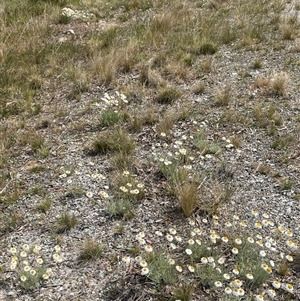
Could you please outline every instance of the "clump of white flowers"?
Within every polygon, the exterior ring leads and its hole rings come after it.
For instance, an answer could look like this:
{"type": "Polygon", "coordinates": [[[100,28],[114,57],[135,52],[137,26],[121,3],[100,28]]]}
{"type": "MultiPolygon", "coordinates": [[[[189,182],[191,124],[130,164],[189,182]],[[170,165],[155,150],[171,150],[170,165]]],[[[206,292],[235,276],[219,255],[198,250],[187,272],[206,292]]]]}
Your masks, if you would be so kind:
{"type": "Polygon", "coordinates": [[[73,10],[70,8],[65,7],[62,9],[61,16],[76,20],[87,21],[89,21],[95,19],[96,17],[93,13],[85,12],[87,11],[77,10],[73,10]]]}
{"type": "MultiPolygon", "coordinates": [[[[32,246],[25,244],[20,247],[11,247],[9,250],[10,257],[9,269],[14,276],[15,274],[17,280],[21,287],[27,290],[35,289],[39,286],[45,281],[49,279],[54,274],[52,268],[48,268],[49,262],[45,261],[49,257],[39,244],[32,246]]],[[[57,244],[53,249],[52,258],[56,264],[62,262],[61,251],[61,247],[57,244]]]]}

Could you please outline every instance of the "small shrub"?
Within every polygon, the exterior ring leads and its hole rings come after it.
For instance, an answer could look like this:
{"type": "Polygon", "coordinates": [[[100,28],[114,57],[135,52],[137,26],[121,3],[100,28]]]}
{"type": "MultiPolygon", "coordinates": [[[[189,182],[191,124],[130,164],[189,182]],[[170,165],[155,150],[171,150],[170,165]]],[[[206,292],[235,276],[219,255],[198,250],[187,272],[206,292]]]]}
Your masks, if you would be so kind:
{"type": "Polygon", "coordinates": [[[205,139],[203,134],[201,133],[200,133],[196,135],[194,139],[194,144],[199,150],[201,155],[204,156],[207,154],[218,154],[222,151],[221,150],[220,146],[214,143],[210,143],[206,140],[205,139]]]}
{"type": "Polygon", "coordinates": [[[282,188],[283,190],[287,190],[291,189],[291,188],[293,184],[293,183],[289,178],[285,178],[283,179],[281,185],[282,183],[282,188]]]}
{"type": "Polygon", "coordinates": [[[128,212],[132,210],[133,206],[130,200],[126,199],[120,199],[115,201],[113,200],[107,202],[106,209],[107,213],[112,217],[122,217],[128,212]]]}
{"type": "Polygon", "coordinates": [[[175,274],[176,276],[176,271],[174,266],[170,265],[168,261],[165,257],[162,252],[158,251],[154,251],[153,253],[147,254],[146,260],[147,260],[149,267],[149,272],[148,276],[154,283],[159,284],[165,283],[166,284],[171,284],[175,283],[176,279],[175,274]]]}
{"type": "Polygon", "coordinates": [[[271,170],[270,165],[262,163],[259,163],[259,164],[256,170],[261,174],[266,175],[268,175],[269,174],[271,170]]]}
{"type": "Polygon", "coordinates": [[[140,73],[139,80],[142,84],[148,87],[151,87],[156,88],[161,86],[164,84],[164,80],[162,78],[159,73],[158,73],[154,70],[151,69],[147,66],[143,66],[141,69],[140,73]]]}
{"type": "Polygon", "coordinates": [[[121,119],[122,118],[121,114],[117,111],[109,109],[106,109],[101,115],[99,122],[101,126],[105,126],[109,127],[114,125],[118,123],[121,119]]]}

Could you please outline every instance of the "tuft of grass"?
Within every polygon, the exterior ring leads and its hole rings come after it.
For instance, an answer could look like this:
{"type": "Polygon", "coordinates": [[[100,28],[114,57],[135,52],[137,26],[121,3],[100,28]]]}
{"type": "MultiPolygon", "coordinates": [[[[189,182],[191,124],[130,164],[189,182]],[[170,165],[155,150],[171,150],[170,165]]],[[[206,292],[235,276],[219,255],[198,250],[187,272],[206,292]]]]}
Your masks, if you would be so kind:
{"type": "Polygon", "coordinates": [[[282,261],[279,265],[277,270],[277,274],[281,276],[286,276],[288,272],[289,269],[288,264],[286,260],[282,261]]]}
{"type": "Polygon", "coordinates": [[[182,208],[183,212],[186,217],[190,217],[191,215],[197,207],[198,203],[197,201],[198,197],[197,184],[194,182],[189,183],[177,184],[175,188],[175,193],[179,200],[181,208],[182,208]]]}
{"type": "Polygon", "coordinates": [[[56,223],[56,227],[55,229],[57,233],[62,233],[72,229],[73,228],[78,224],[78,221],[75,215],[76,214],[71,214],[67,212],[64,212],[57,218],[56,223]]]}
{"type": "Polygon", "coordinates": [[[192,92],[197,95],[199,94],[203,94],[205,90],[205,86],[204,82],[199,82],[195,84],[192,88],[192,92]]]}
{"type": "Polygon", "coordinates": [[[271,148],[275,149],[279,149],[280,150],[286,148],[288,144],[295,140],[294,136],[291,136],[287,135],[285,136],[281,136],[275,137],[274,141],[271,144],[271,148]]]}
{"type": "Polygon", "coordinates": [[[213,61],[211,57],[206,57],[201,64],[201,68],[202,72],[207,73],[211,72],[213,64],[213,61]]]}
{"type": "Polygon", "coordinates": [[[142,66],[140,71],[139,80],[144,86],[149,87],[155,88],[160,87],[164,85],[164,81],[158,72],[154,70],[147,66],[142,66]]]}
{"type": "Polygon", "coordinates": [[[284,23],[282,26],[281,31],[282,29],[282,38],[285,40],[293,40],[294,38],[294,30],[291,24],[287,23],[284,23]]]}
{"type": "Polygon", "coordinates": [[[181,93],[177,88],[173,87],[168,87],[159,91],[159,93],[157,97],[156,96],[156,101],[160,104],[171,104],[181,96],[181,93]]]}
{"type": "Polygon", "coordinates": [[[129,155],[133,152],[135,148],[135,144],[133,139],[131,138],[127,132],[119,128],[112,131],[101,133],[98,137],[93,143],[91,149],[88,149],[88,153],[92,154],[93,155],[112,153],[116,153],[117,152],[129,155]]]}
{"type": "Polygon", "coordinates": [[[45,171],[46,169],[44,166],[40,165],[36,165],[32,167],[28,170],[30,173],[39,173],[45,171]]]}
{"type": "Polygon", "coordinates": [[[65,195],[66,197],[71,198],[75,198],[80,197],[84,195],[84,189],[83,185],[71,185],[68,189],[65,195]]]}
{"type": "Polygon", "coordinates": [[[229,104],[231,96],[231,90],[227,85],[226,87],[218,89],[216,99],[217,97],[217,102],[216,102],[218,106],[227,106],[229,104]]]}
{"type": "Polygon", "coordinates": [[[291,189],[291,188],[293,184],[292,180],[288,178],[284,178],[281,183],[282,187],[283,190],[287,190],[291,189]]]}
{"type": "Polygon", "coordinates": [[[262,67],[262,62],[259,60],[255,60],[252,65],[252,68],[255,69],[261,69],[262,67]]]}
{"type": "Polygon", "coordinates": [[[270,173],[271,169],[270,165],[268,164],[263,163],[259,163],[256,169],[260,174],[267,175],[270,173]]]}
{"type": "Polygon", "coordinates": [[[131,153],[129,154],[126,152],[121,151],[119,152],[115,152],[110,158],[110,162],[115,169],[122,170],[127,170],[131,169],[132,163],[133,165],[134,158],[131,153]]]}
{"type": "Polygon", "coordinates": [[[189,284],[190,283],[185,283],[181,285],[180,286],[173,289],[173,295],[172,300],[175,300],[190,301],[192,297],[194,291],[194,287],[193,283],[189,284]]]}
{"type": "Polygon", "coordinates": [[[84,244],[80,252],[78,259],[81,262],[85,262],[95,260],[99,258],[101,258],[103,251],[103,247],[99,244],[93,239],[87,239],[84,243],[84,244]]]}
{"type": "Polygon", "coordinates": [[[43,213],[46,213],[50,208],[52,203],[51,199],[47,199],[49,198],[45,199],[35,207],[36,211],[43,213]]]}
{"type": "Polygon", "coordinates": [[[158,135],[161,135],[161,133],[165,133],[167,136],[174,125],[176,119],[173,113],[167,112],[161,118],[159,122],[156,126],[156,130],[158,135]]]}
{"type": "Polygon", "coordinates": [[[287,86],[289,77],[287,73],[285,72],[280,72],[274,74],[269,83],[269,86],[272,94],[280,96],[285,96],[287,92],[287,86]]]}
{"type": "Polygon", "coordinates": [[[195,49],[192,50],[192,54],[193,53],[197,55],[211,55],[215,54],[218,50],[218,48],[216,44],[208,42],[205,42],[200,45],[200,46],[195,49]]]}
{"type": "Polygon", "coordinates": [[[18,227],[21,222],[21,216],[16,212],[12,212],[7,215],[2,215],[1,213],[0,224],[0,234],[6,234],[13,231],[18,227]]]}

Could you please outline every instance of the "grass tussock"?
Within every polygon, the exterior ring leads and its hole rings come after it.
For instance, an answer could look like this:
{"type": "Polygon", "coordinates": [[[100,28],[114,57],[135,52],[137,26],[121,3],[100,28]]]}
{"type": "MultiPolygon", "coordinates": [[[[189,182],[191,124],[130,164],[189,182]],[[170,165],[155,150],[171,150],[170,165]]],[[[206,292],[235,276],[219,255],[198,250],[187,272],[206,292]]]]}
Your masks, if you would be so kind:
{"type": "Polygon", "coordinates": [[[181,93],[177,88],[173,87],[169,87],[165,88],[160,91],[159,92],[156,98],[156,101],[160,104],[171,104],[181,96],[181,93]]]}
{"type": "Polygon", "coordinates": [[[191,215],[197,207],[198,201],[198,196],[197,185],[194,181],[190,183],[186,183],[180,184],[175,187],[175,193],[179,200],[181,208],[182,208],[183,212],[186,217],[190,217],[191,215]]]}
{"type": "Polygon", "coordinates": [[[102,154],[106,154],[110,152],[113,153],[120,153],[129,155],[133,152],[135,148],[135,144],[133,139],[130,137],[128,133],[121,129],[116,129],[112,131],[104,132],[104,133],[99,135],[99,136],[93,143],[91,149],[88,150],[91,154],[95,155],[102,154]]]}
{"type": "Polygon", "coordinates": [[[78,257],[78,260],[81,262],[85,262],[95,260],[99,258],[101,258],[103,251],[103,247],[94,240],[92,239],[87,239],[82,247],[82,248],[78,257]]]}
{"type": "Polygon", "coordinates": [[[67,212],[64,213],[63,213],[57,218],[56,222],[55,231],[58,233],[63,233],[70,230],[75,227],[78,223],[78,220],[75,214],[71,214],[67,212]]]}

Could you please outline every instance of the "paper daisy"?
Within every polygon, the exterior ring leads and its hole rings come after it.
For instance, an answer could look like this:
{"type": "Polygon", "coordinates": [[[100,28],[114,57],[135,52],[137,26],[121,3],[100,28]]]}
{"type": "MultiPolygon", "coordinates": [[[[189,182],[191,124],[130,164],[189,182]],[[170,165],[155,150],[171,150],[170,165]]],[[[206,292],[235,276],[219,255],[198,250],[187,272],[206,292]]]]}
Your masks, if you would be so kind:
{"type": "Polygon", "coordinates": [[[153,249],[151,245],[146,245],[144,248],[146,252],[150,252],[149,253],[153,251],[153,249]]]}
{"type": "Polygon", "coordinates": [[[222,257],[218,259],[218,264],[222,265],[223,263],[224,265],[225,259],[222,257]]]}
{"type": "Polygon", "coordinates": [[[287,292],[292,293],[293,293],[293,291],[294,289],[292,284],[287,284],[283,287],[287,292]]]}
{"type": "Polygon", "coordinates": [[[168,235],[167,233],[166,238],[169,242],[172,242],[173,240],[173,236],[169,234],[168,235]]]}
{"type": "Polygon", "coordinates": [[[206,257],[202,257],[201,259],[201,263],[205,264],[209,262],[208,261],[206,257]]]}
{"type": "Polygon", "coordinates": [[[276,295],[276,294],[275,290],[271,289],[270,288],[267,292],[267,293],[270,297],[271,298],[273,299],[276,295]]]}
{"type": "Polygon", "coordinates": [[[226,227],[231,227],[232,225],[233,224],[229,221],[228,220],[225,224],[226,227]]]}
{"type": "Polygon", "coordinates": [[[147,275],[149,273],[149,269],[145,267],[143,269],[142,267],[141,274],[142,275],[147,275]]]}
{"type": "Polygon", "coordinates": [[[235,242],[237,245],[241,245],[242,244],[242,240],[240,238],[236,238],[235,241],[235,242]]]}
{"type": "Polygon", "coordinates": [[[190,249],[186,249],[185,251],[187,255],[191,255],[192,254],[192,250],[190,249]]]}
{"type": "Polygon", "coordinates": [[[191,265],[188,265],[188,270],[192,273],[196,272],[195,271],[195,267],[191,265]]]}
{"type": "Polygon", "coordinates": [[[30,270],[30,266],[27,265],[23,267],[25,268],[23,269],[25,272],[29,272],[30,270]]]}
{"type": "Polygon", "coordinates": [[[127,256],[127,255],[123,257],[122,260],[124,262],[128,265],[129,264],[131,260],[130,256],[127,256]]]}
{"type": "Polygon", "coordinates": [[[254,243],[254,239],[252,237],[248,237],[247,240],[249,243],[254,243]]]}
{"type": "Polygon", "coordinates": [[[140,262],[140,266],[143,267],[147,267],[148,264],[147,263],[145,260],[141,260],[140,262]]]}
{"type": "Polygon", "coordinates": [[[169,232],[171,235],[176,235],[177,232],[175,228],[171,228],[170,227],[169,232]]]}
{"type": "Polygon", "coordinates": [[[218,281],[217,281],[214,283],[216,287],[222,287],[222,282],[218,281]]]}
{"type": "Polygon", "coordinates": [[[61,248],[59,245],[56,245],[54,248],[54,249],[56,252],[60,252],[61,248]]]}
{"type": "MultiPolygon", "coordinates": [[[[139,263],[142,261],[142,257],[140,256],[136,256],[135,259],[136,262],[139,263]]],[[[129,257],[129,256],[128,255],[128,257],[129,257]]]]}
{"type": "Polygon", "coordinates": [[[179,265],[177,265],[176,268],[177,271],[181,273],[183,270],[181,266],[179,265]]]}
{"type": "Polygon", "coordinates": [[[226,243],[229,241],[227,237],[225,235],[223,238],[222,236],[222,241],[226,243]]]}
{"type": "Polygon", "coordinates": [[[10,250],[11,254],[16,254],[17,253],[17,249],[14,247],[13,246],[10,250]]]}
{"type": "Polygon", "coordinates": [[[168,262],[170,265],[174,265],[175,264],[175,260],[172,258],[171,257],[168,261],[168,262]]]}
{"type": "Polygon", "coordinates": [[[230,251],[232,251],[232,253],[236,255],[237,253],[238,255],[238,249],[236,248],[234,248],[230,251]]]}
{"type": "Polygon", "coordinates": [[[36,273],[36,272],[33,268],[31,271],[30,269],[30,273],[33,277],[36,273]]]}
{"type": "Polygon", "coordinates": [[[189,239],[188,242],[189,245],[194,245],[195,241],[193,239],[189,239]]]}
{"type": "Polygon", "coordinates": [[[27,278],[25,275],[22,275],[20,278],[21,281],[24,282],[28,279],[27,278]]]}
{"type": "Polygon", "coordinates": [[[276,280],[275,279],[272,283],[273,287],[277,289],[278,289],[282,286],[281,285],[280,281],[276,280]]]}

